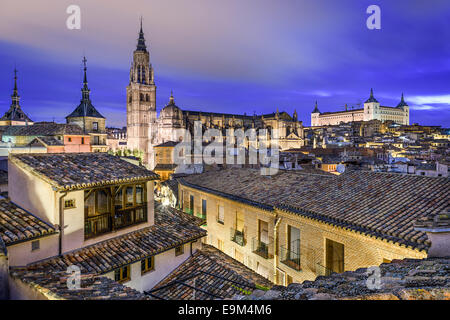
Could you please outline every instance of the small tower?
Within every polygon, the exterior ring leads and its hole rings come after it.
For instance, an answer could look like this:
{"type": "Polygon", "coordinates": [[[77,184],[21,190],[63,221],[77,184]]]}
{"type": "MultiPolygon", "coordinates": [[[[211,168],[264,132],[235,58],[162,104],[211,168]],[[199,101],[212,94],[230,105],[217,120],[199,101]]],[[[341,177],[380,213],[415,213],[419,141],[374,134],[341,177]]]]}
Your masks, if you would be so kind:
{"type": "Polygon", "coordinates": [[[25,114],[21,108],[19,101],[20,101],[20,97],[18,93],[17,82],[17,71],[18,70],[14,69],[14,86],[13,93],[11,96],[11,101],[12,99],[11,105],[9,109],[3,116],[0,120],[0,125],[4,126],[11,125],[32,125],[33,121],[25,114]]]}
{"type": "Polygon", "coordinates": [[[407,125],[409,125],[409,108],[408,104],[404,101],[404,96],[403,92],[401,96],[401,100],[399,103],[396,107],[400,109],[402,109],[403,113],[403,119],[402,124],[407,125]]]}
{"type": "Polygon", "coordinates": [[[371,87],[370,96],[365,102],[364,105],[364,121],[368,121],[376,119],[381,120],[380,106],[379,102],[375,98],[373,93],[373,89],[371,87]]]}
{"type": "Polygon", "coordinates": [[[81,90],[82,94],[82,98],[79,105],[75,109],[73,112],[66,117],[66,122],[69,124],[75,124],[81,127],[86,134],[89,134],[90,137],[91,151],[100,152],[107,152],[106,138],[107,134],[106,133],[105,124],[106,120],[104,116],[101,115],[93,105],[90,96],[90,90],[88,86],[87,75],[87,60],[85,56],[83,59],[84,71],[84,75],[83,86],[81,90]]]}

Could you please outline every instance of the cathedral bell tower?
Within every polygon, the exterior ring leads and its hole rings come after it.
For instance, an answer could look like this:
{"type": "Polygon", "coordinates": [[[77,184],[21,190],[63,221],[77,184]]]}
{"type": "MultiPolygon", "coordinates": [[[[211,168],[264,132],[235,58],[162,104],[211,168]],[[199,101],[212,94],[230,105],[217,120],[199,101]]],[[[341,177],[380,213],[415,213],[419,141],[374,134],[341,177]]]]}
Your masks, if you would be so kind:
{"type": "Polygon", "coordinates": [[[133,54],[133,59],[130,70],[129,81],[127,88],[127,148],[133,150],[137,149],[143,152],[144,156],[144,163],[153,168],[153,163],[152,141],[155,134],[156,108],[156,88],[154,78],[154,72],[150,62],[150,55],[146,45],[142,25],[142,19],[141,17],[140,31],[137,46],[133,54]]]}

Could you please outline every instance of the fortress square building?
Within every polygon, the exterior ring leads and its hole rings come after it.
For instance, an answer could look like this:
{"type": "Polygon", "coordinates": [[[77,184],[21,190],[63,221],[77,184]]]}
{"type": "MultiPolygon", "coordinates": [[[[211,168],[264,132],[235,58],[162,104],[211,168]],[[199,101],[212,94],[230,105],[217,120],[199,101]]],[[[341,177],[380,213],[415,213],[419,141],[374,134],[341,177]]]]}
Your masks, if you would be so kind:
{"type": "Polygon", "coordinates": [[[381,106],[373,94],[373,90],[371,89],[370,97],[365,101],[364,108],[358,109],[334,112],[320,112],[316,103],[315,107],[311,114],[311,126],[315,127],[315,126],[338,125],[336,124],[358,121],[368,121],[376,119],[383,122],[388,121],[393,121],[399,124],[405,125],[409,125],[409,107],[405,101],[403,94],[402,94],[400,103],[395,107],[381,106]]]}

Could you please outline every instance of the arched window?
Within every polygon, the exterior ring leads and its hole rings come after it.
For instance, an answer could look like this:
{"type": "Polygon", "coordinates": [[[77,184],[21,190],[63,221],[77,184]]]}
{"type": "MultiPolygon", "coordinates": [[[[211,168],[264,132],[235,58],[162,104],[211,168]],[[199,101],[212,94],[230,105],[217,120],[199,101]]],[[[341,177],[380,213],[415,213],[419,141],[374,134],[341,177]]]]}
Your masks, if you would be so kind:
{"type": "Polygon", "coordinates": [[[144,101],[144,94],[141,93],[140,96],[140,101],[144,101]]]}
{"type": "Polygon", "coordinates": [[[146,94],[146,101],[149,102],[150,100],[149,94],[146,94]]]}
{"type": "Polygon", "coordinates": [[[129,95],[129,101],[131,104],[132,100],[132,95],[129,95]]]}

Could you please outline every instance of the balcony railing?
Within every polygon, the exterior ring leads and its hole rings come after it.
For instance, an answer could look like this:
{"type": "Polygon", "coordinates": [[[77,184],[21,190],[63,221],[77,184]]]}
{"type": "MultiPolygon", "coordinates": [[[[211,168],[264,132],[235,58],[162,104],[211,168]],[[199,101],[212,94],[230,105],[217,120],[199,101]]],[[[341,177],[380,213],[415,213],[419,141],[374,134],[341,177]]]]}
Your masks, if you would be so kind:
{"type": "Polygon", "coordinates": [[[111,225],[112,227],[111,219],[111,215],[110,213],[107,213],[98,215],[94,216],[88,217],[85,220],[85,237],[86,239],[94,237],[111,231],[111,225]]]}
{"type": "Polygon", "coordinates": [[[232,241],[240,245],[241,246],[245,246],[245,236],[243,231],[241,231],[231,228],[230,232],[231,234],[231,241],[232,241]]]}
{"type": "Polygon", "coordinates": [[[120,210],[116,211],[114,216],[110,213],[106,213],[88,217],[85,220],[85,239],[93,238],[102,234],[127,227],[133,225],[139,224],[147,221],[147,206],[146,205],[138,207],[120,210]]]}
{"type": "Polygon", "coordinates": [[[318,263],[316,265],[316,272],[317,276],[328,276],[332,274],[334,272],[330,269],[329,269],[318,263]]]}
{"type": "Polygon", "coordinates": [[[252,240],[252,252],[266,259],[270,259],[273,258],[272,249],[272,243],[266,243],[261,241],[256,237],[255,236],[252,240]]]}
{"type": "Polygon", "coordinates": [[[300,247],[299,240],[297,240],[292,242],[290,247],[285,246],[281,246],[280,259],[281,263],[282,263],[293,269],[298,271],[301,270],[300,257],[300,247]]]}

